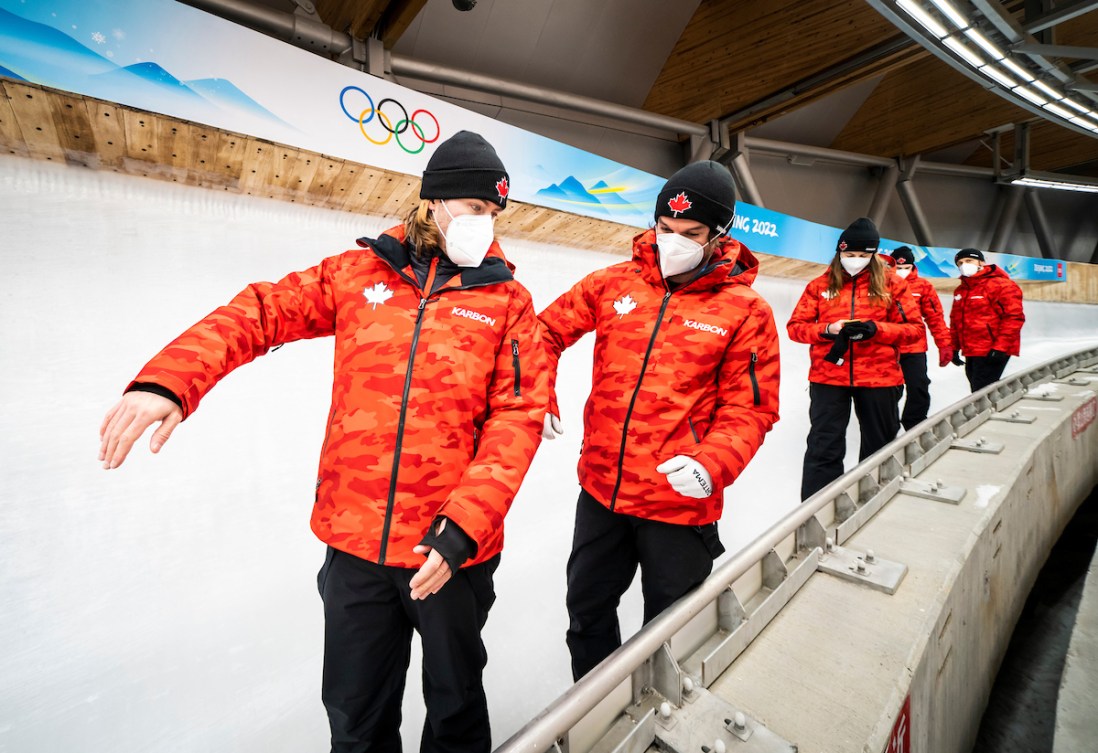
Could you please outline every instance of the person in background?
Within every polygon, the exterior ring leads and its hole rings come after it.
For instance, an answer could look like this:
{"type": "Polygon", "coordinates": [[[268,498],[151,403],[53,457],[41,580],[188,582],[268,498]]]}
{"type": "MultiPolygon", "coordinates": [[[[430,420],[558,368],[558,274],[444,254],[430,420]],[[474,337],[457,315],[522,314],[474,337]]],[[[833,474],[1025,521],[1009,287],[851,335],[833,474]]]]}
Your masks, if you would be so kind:
{"type": "Polygon", "coordinates": [[[803,464],[801,499],[805,500],[843,474],[847,432],[852,402],[861,430],[859,460],[864,460],[896,437],[900,425],[898,405],[904,378],[899,366],[899,349],[917,340],[923,328],[919,310],[904,280],[889,271],[888,264],[878,256],[879,236],[876,226],[869,218],[859,218],[842,232],[827,271],[808,283],[786,326],[791,340],[810,345],[810,429],[803,464]]]}
{"type": "Polygon", "coordinates": [[[904,429],[909,430],[926,419],[930,406],[926,329],[929,329],[938,350],[939,367],[944,367],[952,362],[954,355],[949,330],[945,321],[944,310],[937,291],[929,281],[921,277],[915,264],[914,250],[907,246],[900,246],[891,252],[890,256],[895,262],[895,274],[906,280],[910,294],[918,305],[925,327],[916,341],[901,347],[899,361],[907,393],[900,420],[904,429]]]}
{"type": "MultiPolygon", "coordinates": [[[[655,226],[633,238],[632,259],[589,274],[540,313],[554,383],[559,355],[588,332],[596,332],[591,393],[586,403],[573,543],[567,566],[568,645],[577,681],[622,644],[616,607],[640,566],[646,623],[709,576],[715,558],[723,552],[716,525],[723,511],[724,491],[745,468],[778,417],[779,357],[777,335],[771,308],[752,287],[759,264],[748,249],[725,234],[734,217],[735,187],[726,167],[705,160],[680,169],[664,184],[656,200],[655,226]]],[[[552,402],[545,426],[546,438],[560,433],[559,411],[552,402]]]]}
{"type": "Polygon", "coordinates": [[[508,202],[508,175],[492,146],[476,133],[461,131],[438,146],[423,172],[419,203],[402,224],[276,283],[256,282],[182,334],[142,369],[103,422],[99,458],[107,469],[120,467],[135,441],[156,422],[150,450],[158,453],[179,423],[194,413],[204,395],[228,373],[287,342],[324,336],[336,337],[332,404],[320,462],[310,526],[329,549],[317,580],[326,615],[322,696],[329,715],[332,752],[400,751],[401,708],[413,629],[421,635],[426,716],[419,750],[490,753],[491,739],[482,672],[488,657],[480,635],[494,598],[493,578],[503,543],[503,520],[538,447],[548,400],[548,379],[531,295],[516,280],[494,237],[494,219],[508,202]]]}
{"type": "Polygon", "coordinates": [[[1020,332],[1025,320],[1021,288],[998,265],[986,263],[983,252],[974,248],[962,248],[954,258],[960,272],[960,284],[955,291],[950,317],[950,328],[957,365],[964,365],[972,393],[1000,380],[1011,356],[1020,354],[1020,332]]]}

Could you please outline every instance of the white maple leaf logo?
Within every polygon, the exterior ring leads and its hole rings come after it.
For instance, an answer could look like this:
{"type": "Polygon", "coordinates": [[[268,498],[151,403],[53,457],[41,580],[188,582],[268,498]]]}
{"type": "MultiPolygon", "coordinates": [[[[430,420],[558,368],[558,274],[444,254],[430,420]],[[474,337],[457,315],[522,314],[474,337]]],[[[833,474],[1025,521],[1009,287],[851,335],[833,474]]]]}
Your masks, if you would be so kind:
{"type": "Polygon", "coordinates": [[[636,303],[628,294],[614,303],[613,305],[620,318],[629,313],[636,308],[636,303]]]}
{"type": "Polygon", "coordinates": [[[384,282],[377,282],[374,286],[365,288],[363,293],[368,303],[372,303],[375,310],[378,304],[382,304],[393,295],[393,291],[387,288],[384,282]]]}

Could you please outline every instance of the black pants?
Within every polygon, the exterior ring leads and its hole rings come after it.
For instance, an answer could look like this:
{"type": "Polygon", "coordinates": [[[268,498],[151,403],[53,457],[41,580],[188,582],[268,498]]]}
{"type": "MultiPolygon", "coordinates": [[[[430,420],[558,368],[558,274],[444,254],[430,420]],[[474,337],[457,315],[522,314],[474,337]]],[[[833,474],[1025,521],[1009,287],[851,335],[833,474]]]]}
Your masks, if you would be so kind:
{"type": "Polygon", "coordinates": [[[850,417],[850,407],[852,401],[861,431],[859,461],[868,457],[895,438],[900,426],[898,403],[903,387],[849,387],[810,383],[810,429],[803,466],[801,500],[805,500],[843,474],[846,449],[846,433],[850,417]]]}
{"type": "Polygon", "coordinates": [[[426,713],[420,748],[423,753],[447,751],[490,753],[491,739],[482,672],[488,658],[480,635],[495,597],[492,577],[500,557],[460,570],[435,594],[413,602],[408,583],[417,570],[378,565],[331,548],[318,575],[318,586],[324,603],[325,633],[322,696],[330,721],[333,753],[401,753],[401,708],[413,629],[420,633],[423,650],[422,682],[426,713]]]}
{"type": "Polygon", "coordinates": [[[900,420],[904,429],[910,429],[926,419],[930,408],[930,395],[929,391],[930,381],[928,376],[927,357],[926,352],[900,354],[899,362],[904,378],[906,389],[906,398],[900,420]]]}
{"type": "Polygon", "coordinates": [[[641,571],[645,623],[649,622],[675,601],[704,581],[711,571],[714,558],[723,552],[718,536],[716,523],[700,527],[659,522],[611,512],[585,491],[581,491],[577,505],[573,545],[567,566],[567,607],[570,621],[566,637],[572,660],[573,677],[577,681],[622,644],[617,609],[621,598],[632,582],[639,564],[641,571]]]}
{"type": "Polygon", "coordinates": [[[1009,356],[1002,359],[992,359],[987,357],[967,356],[965,360],[965,373],[973,393],[995,382],[999,381],[1009,360],[1009,356]]]}

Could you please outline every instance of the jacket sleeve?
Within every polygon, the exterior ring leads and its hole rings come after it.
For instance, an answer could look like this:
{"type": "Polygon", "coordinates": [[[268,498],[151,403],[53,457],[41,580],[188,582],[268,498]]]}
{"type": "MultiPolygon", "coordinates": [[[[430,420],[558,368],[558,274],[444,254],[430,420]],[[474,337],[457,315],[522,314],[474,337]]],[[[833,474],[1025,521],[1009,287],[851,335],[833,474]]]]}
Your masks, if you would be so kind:
{"type": "Polygon", "coordinates": [[[1014,281],[1006,279],[997,288],[993,304],[1000,317],[998,329],[995,339],[991,349],[998,350],[1014,355],[1019,352],[1020,333],[1025,320],[1023,308],[1023,298],[1021,288],[1014,281]]]}
{"type": "Polygon", "coordinates": [[[720,369],[719,386],[713,421],[703,439],[690,454],[710,472],[716,489],[721,489],[732,483],[741,473],[762,444],[766,434],[778,419],[780,370],[778,338],[772,311],[765,301],[756,296],[749,315],[726,348],[720,369]]]}
{"type": "Polygon", "coordinates": [[[127,389],[139,382],[157,384],[180,397],[184,418],[193,413],[201,400],[217,382],[238,367],[287,342],[330,335],[335,331],[335,305],[332,293],[331,278],[341,259],[337,255],[305,271],[292,273],[276,283],[262,282],[253,283],[236,295],[231,302],[218,308],[177,337],[145,366],[127,389]]]}
{"type": "Polygon", "coordinates": [[[524,288],[516,295],[508,316],[508,324],[498,349],[488,393],[488,411],[481,428],[476,454],[438,513],[459,526],[479,547],[497,534],[527,472],[541,440],[541,432],[548,400],[548,371],[538,323],[529,294],[524,288]]]}
{"type": "Polygon", "coordinates": [[[900,346],[918,341],[924,330],[923,322],[919,307],[905,282],[897,277],[892,277],[890,288],[892,301],[888,308],[887,316],[882,320],[877,321],[877,333],[874,338],[881,344],[892,344],[900,346]]]}
{"type": "Polygon", "coordinates": [[[919,303],[922,316],[925,323],[931,334],[937,349],[942,350],[951,348],[951,333],[945,321],[943,308],[937,290],[928,282],[924,287],[924,291],[919,303]]]}
{"type": "Polygon", "coordinates": [[[549,410],[553,415],[560,416],[555,387],[559,359],[562,352],[597,327],[597,308],[601,286],[595,273],[582,279],[542,311],[538,316],[540,324],[549,382],[549,410]]]}
{"type": "Polygon", "coordinates": [[[787,324],[787,331],[792,341],[809,344],[818,344],[830,342],[834,338],[825,337],[825,328],[829,322],[819,322],[820,310],[819,302],[820,293],[815,282],[810,282],[802,294],[787,324]]]}

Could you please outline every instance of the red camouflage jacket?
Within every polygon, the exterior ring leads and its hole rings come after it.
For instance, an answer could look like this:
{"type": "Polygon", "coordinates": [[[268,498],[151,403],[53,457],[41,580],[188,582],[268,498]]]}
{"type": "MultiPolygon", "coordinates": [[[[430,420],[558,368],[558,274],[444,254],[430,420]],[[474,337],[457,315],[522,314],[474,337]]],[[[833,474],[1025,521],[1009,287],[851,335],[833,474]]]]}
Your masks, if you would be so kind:
{"type": "Polygon", "coordinates": [[[937,291],[928,280],[919,276],[918,270],[913,266],[905,281],[912,296],[918,305],[925,327],[921,332],[918,339],[900,347],[901,354],[912,353],[925,353],[928,349],[928,342],[925,329],[929,329],[935,344],[939,350],[952,348],[950,332],[945,320],[944,309],[937,291]]]}
{"type": "Polygon", "coordinates": [[[892,298],[887,306],[869,295],[869,273],[867,269],[852,277],[843,271],[844,285],[835,297],[828,297],[828,271],[810,281],[799,300],[787,325],[788,334],[793,341],[810,344],[810,360],[809,381],[814,383],[858,387],[882,387],[903,385],[904,381],[898,358],[901,347],[916,340],[924,329],[919,310],[904,280],[889,271],[886,278],[892,298]],[[824,335],[825,327],[831,322],[844,319],[873,320],[877,326],[877,334],[869,339],[852,343],[842,362],[838,364],[824,360],[835,340],[824,335]]]}
{"type": "Polygon", "coordinates": [[[950,326],[954,350],[966,356],[985,357],[990,350],[998,350],[1017,357],[1020,353],[1020,332],[1025,320],[1023,309],[1021,288],[997,265],[987,264],[976,275],[961,278],[959,287],[955,291],[950,317],[950,326]]]}
{"type": "MultiPolygon", "coordinates": [[[[424,295],[411,268],[402,225],[374,239],[359,239],[360,246],[274,283],[254,283],[181,335],[147,364],[134,381],[161,385],[181,398],[185,418],[194,412],[203,396],[226,374],[283,343],[329,335],[336,337],[332,405],[320,461],[311,528],[328,545],[370,561],[398,567],[420,567],[425,557],[412,551],[436,516],[447,516],[477,543],[477,553],[465,565],[483,562],[502,550],[504,518],[536,451],[548,399],[548,377],[531,298],[494,242],[482,266],[463,270],[429,295],[424,295]]],[[[434,278],[434,260],[427,287],[434,278]]]]}
{"type": "Polygon", "coordinates": [[[747,248],[729,238],[715,251],[704,274],[684,286],[669,292],[659,269],[654,230],[634,237],[633,258],[588,275],[539,314],[554,379],[559,354],[588,332],[595,331],[592,389],[584,410],[584,439],[578,470],[581,486],[610,510],[643,518],[677,524],[702,525],[719,520],[723,507],[723,489],[741,473],[778,417],[779,361],[778,342],[771,308],[750,286],[757,274],[759,264],[747,248]],[[711,474],[715,493],[699,501],[676,493],[655,467],[677,454],[693,457],[711,474]]]}

